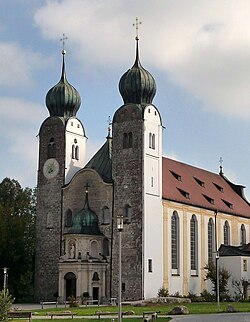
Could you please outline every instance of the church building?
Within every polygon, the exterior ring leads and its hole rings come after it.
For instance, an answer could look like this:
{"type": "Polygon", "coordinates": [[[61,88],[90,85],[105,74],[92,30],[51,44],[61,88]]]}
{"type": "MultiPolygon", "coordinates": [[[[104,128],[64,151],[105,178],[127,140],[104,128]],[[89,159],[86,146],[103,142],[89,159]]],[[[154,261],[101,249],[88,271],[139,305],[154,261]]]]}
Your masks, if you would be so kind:
{"type": "Polygon", "coordinates": [[[106,303],[113,297],[117,297],[119,277],[118,272],[119,244],[119,234],[122,234],[122,273],[121,282],[122,300],[138,300],[157,296],[158,290],[162,287],[168,288],[170,294],[178,293],[185,296],[190,292],[197,294],[210,287],[205,280],[205,266],[210,260],[214,260],[216,251],[221,244],[238,246],[248,243],[250,239],[250,205],[244,196],[243,186],[233,184],[225,176],[221,167],[219,175],[163,156],[162,151],[162,121],[159,109],[152,103],[156,92],[156,83],[152,75],[142,67],[139,56],[139,40],[136,36],[136,52],[134,65],[120,78],[119,88],[123,101],[122,106],[116,109],[105,142],[92,158],[86,163],[86,153],[87,139],[83,123],[76,116],[81,103],[79,92],[67,81],[65,65],[65,50],[62,51],[62,72],[60,81],[47,93],[46,102],[49,114],[40,127],[39,136],[39,156],[37,186],[36,250],[35,273],[35,297],[37,301],[58,299],[65,302],[71,295],[80,300],[84,292],[88,292],[91,299],[106,303]],[[118,233],[116,221],[123,218],[123,231],[118,233]]]}

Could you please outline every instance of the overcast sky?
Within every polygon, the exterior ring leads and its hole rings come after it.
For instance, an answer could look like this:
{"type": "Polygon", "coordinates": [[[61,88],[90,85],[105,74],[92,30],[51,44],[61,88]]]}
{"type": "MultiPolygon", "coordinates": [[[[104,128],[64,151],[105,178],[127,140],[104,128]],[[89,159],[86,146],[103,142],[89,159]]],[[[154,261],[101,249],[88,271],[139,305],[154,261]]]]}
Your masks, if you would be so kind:
{"type": "Polygon", "coordinates": [[[153,102],[161,112],[163,123],[166,128],[163,133],[164,154],[181,161],[218,173],[220,156],[224,159],[223,166],[225,175],[233,182],[247,186],[246,195],[250,198],[250,0],[244,0],[93,0],[0,0],[0,153],[1,157],[0,180],[7,176],[19,180],[23,186],[35,187],[36,183],[38,141],[36,137],[42,122],[48,115],[44,100],[47,91],[59,81],[61,70],[61,39],[64,32],[68,38],[65,45],[66,52],[66,69],[68,81],[80,92],[82,104],[77,116],[83,122],[88,138],[88,157],[92,155],[104,141],[107,133],[108,119],[123,102],[118,90],[118,82],[123,73],[133,65],[135,53],[135,29],[133,25],[137,16],[142,23],[139,30],[140,40],[140,56],[142,64],[155,78],[157,85],[157,93],[153,102]]]}

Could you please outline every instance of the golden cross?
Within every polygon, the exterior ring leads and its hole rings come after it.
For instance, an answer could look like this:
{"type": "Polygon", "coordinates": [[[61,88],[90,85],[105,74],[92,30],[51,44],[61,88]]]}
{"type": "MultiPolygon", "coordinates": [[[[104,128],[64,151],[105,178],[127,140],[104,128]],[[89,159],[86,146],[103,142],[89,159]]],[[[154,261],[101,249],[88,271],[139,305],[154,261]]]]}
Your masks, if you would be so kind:
{"type": "Polygon", "coordinates": [[[141,24],[143,23],[139,21],[138,18],[139,17],[136,17],[136,21],[137,22],[133,23],[133,27],[134,25],[136,30],[136,35],[135,39],[138,40],[139,40],[139,24],[141,24]]]}
{"type": "Polygon", "coordinates": [[[65,41],[69,38],[67,37],[66,36],[63,32],[63,37],[59,39],[61,40],[59,41],[62,41],[62,52],[65,53],[66,52],[65,49],[65,41]]]}

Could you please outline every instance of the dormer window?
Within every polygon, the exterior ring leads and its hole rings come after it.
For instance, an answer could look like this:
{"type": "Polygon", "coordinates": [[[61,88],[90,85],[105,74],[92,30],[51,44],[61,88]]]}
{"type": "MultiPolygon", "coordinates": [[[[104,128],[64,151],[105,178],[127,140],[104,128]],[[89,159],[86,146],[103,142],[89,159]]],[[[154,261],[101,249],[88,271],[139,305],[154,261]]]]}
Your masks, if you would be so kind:
{"type": "Polygon", "coordinates": [[[181,179],[181,175],[180,175],[175,172],[170,170],[171,174],[179,181],[183,181],[181,179]]]}
{"type": "Polygon", "coordinates": [[[182,195],[187,199],[190,199],[190,197],[189,193],[180,188],[177,188],[182,195]]]}
{"type": "Polygon", "coordinates": [[[214,204],[214,199],[204,194],[203,195],[204,197],[209,203],[214,204]]]}
{"type": "Polygon", "coordinates": [[[216,188],[221,192],[223,193],[224,191],[223,187],[222,187],[215,183],[213,183],[216,188]]]}
{"type": "Polygon", "coordinates": [[[233,204],[223,199],[221,199],[226,205],[228,208],[233,209],[233,204]]]}
{"type": "Polygon", "coordinates": [[[206,186],[205,185],[205,183],[201,180],[197,178],[194,177],[194,178],[198,184],[202,187],[206,186]]]}

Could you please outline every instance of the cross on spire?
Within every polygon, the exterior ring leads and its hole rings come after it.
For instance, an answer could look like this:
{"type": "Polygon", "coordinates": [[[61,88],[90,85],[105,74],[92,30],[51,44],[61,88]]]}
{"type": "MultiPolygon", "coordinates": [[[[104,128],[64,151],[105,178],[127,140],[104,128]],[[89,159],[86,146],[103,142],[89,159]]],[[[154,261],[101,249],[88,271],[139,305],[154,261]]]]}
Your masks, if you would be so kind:
{"type": "Polygon", "coordinates": [[[220,166],[220,174],[223,174],[223,159],[221,156],[219,160],[220,166]]]}
{"type": "Polygon", "coordinates": [[[134,25],[136,30],[136,35],[135,39],[138,40],[139,40],[139,24],[141,24],[143,23],[139,21],[138,18],[139,17],[136,17],[136,21],[137,22],[133,23],[133,27],[134,25]]]}
{"type": "Polygon", "coordinates": [[[111,118],[112,117],[108,116],[108,121],[107,119],[108,125],[108,137],[110,137],[111,128],[112,122],[111,123],[111,118]]]}
{"type": "Polygon", "coordinates": [[[65,46],[65,41],[69,38],[67,37],[66,36],[63,32],[63,35],[61,39],[60,37],[60,41],[62,41],[62,54],[64,55],[66,53],[65,46]]]}

